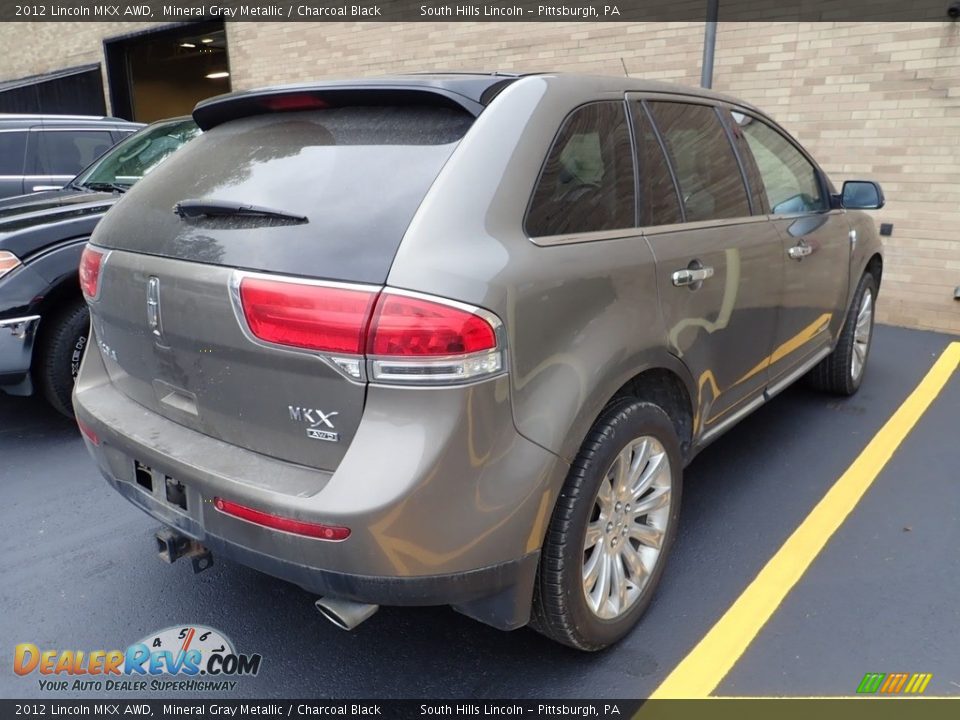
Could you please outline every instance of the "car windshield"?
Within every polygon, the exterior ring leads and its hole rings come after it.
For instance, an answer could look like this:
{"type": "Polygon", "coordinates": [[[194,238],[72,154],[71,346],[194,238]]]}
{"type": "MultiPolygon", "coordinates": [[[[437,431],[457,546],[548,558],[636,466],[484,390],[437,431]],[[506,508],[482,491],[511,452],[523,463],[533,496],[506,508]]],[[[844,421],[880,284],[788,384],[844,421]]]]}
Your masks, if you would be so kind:
{"type": "Polygon", "coordinates": [[[75,186],[98,190],[111,189],[123,191],[135,183],[181,146],[201,132],[191,118],[154,124],[131,136],[117,145],[80,174],[71,184],[75,186]]]}

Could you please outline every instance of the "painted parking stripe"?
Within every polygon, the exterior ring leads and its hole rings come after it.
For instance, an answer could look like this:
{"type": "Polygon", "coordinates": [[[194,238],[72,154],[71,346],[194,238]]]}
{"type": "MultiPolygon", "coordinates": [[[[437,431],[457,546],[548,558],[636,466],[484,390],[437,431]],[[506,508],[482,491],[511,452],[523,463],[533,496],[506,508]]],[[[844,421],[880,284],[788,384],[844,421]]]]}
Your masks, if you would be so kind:
{"type": "Polygon", "coordinates": [[[652,694],[650,698],[706,698],[713,692],[744,652],[775,611],[869,488],[904,439],[949,380],[960,363],[960,342],[953,342],[945,349],[924,378],[849,467],[720,619],[652,694]]]}

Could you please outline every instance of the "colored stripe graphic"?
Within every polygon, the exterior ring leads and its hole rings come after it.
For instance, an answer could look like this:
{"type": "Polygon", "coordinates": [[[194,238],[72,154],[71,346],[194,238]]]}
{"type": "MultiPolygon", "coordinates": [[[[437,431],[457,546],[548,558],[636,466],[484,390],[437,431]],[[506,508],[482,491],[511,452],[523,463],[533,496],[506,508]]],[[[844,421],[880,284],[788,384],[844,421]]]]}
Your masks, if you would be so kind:
{"type": "Polygon", "coordinates": [[[856,691],[858,693],[867,693],[871,694],[877,692],[881,683],[885,677],[885,673],[866,673],[856,691]]]}
{"type": "Polygon", "coordinates": [[[933,676],[932,673],[892,673],[888,674],[882,673],[866,673],[855,691],[859,694],[873,694],[878,692],[884,694],[897,694],[901,693],[918,694],[923,693],[933,676]]]}

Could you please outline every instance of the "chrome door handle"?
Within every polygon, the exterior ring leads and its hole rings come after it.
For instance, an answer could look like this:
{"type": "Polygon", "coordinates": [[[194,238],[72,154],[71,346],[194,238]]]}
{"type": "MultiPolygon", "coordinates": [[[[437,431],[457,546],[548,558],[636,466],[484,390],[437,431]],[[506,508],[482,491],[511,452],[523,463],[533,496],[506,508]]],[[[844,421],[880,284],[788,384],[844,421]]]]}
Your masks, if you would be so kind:
{"type": "Polygon", "coordinates": [[[679,270],[674,272],[671,277],[673,285],[677,287],[690,286],[708,279],[714,275],[714,269],[711,267],[702,267],[700,268],[679,270]]]}
{"type": "Polygon", "coordinates": [[[801,260],[805,257],[809,256],[813,251],[812,247],[806,244],[799,244],[789,248],[787,252],[790,258],[796,260],[801,260]]]}

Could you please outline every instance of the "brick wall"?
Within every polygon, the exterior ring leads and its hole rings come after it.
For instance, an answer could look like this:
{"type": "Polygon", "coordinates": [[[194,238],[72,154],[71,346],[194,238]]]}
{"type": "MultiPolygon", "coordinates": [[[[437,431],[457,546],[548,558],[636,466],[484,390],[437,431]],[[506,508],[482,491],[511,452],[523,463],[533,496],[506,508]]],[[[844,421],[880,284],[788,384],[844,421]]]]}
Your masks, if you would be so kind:
{"type": "MultiPolygon", "coordinates": [[[[960,281],[960,23],[849,23],[721,24],[718,35],[714,87],[761,106],[799,138],[821,162],[837,184],[847,177],[872,177],[882,182],[889,202],[876,219],[894,224],[894,236],[885,239],[887,258],[879,314],[882,321],[909,326],[960,332],[960,302],[951,299],[960,281]]],[[[282,24],[239,23],[227,25],[233,87],[237,89],[315,78],[438,69],[548,70],[621,74],[624,63],[631,74],[693,85],[699,82],[703,27],[700,23],[642,24],[537,23],[531,24],[435,23],[393,24],[309,23],[282,24]]],[[[12,48],[0,65],[0,80],[101,60],[103,38],[139,29],[127,23],[0,26],[0,47],[12,48]]]]}

